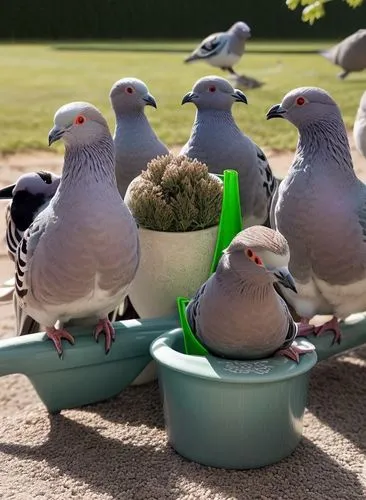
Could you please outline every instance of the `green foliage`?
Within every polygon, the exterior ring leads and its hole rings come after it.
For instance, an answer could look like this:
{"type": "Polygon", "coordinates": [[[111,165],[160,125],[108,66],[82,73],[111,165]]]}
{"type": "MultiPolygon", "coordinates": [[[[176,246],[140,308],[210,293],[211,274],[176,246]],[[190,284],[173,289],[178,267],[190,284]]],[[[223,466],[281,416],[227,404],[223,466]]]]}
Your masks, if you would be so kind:
{"type": "MultiPolygon", "coordinates": [[[[329,2],[335,0],[286,0],[286,4],[290,10],[295,10],[299,6],[305,6],[302,11],[302,20],[309,23],[309,24],[313,25],[315,21],[325,16],[325,4],[329,2]]],[[[355,8],[361,6],[365,0],[344,0],[350,7],[355,8]]]]}
{"type": "Polygon", "coordinates": [[[148,229],[167,232],[183,232],[201,230],[218,224],[220,216],[223,190],[223,185],[219,179],[209,175],[207,166],[195,160],[191,160],[183,156],[166,155],[156,158],[149,163],[146,170],[134,181],[130,188],[128,205],[137,222],[143,227],[148,229]]]}

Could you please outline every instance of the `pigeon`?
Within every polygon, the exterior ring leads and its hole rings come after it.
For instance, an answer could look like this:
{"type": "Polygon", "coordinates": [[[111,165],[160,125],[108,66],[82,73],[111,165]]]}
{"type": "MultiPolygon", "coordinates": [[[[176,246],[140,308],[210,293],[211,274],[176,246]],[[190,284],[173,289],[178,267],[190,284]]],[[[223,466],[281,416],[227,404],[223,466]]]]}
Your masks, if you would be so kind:
{"type": "Polygon", "coordinates": [[[24,174],[18,178],[17,182],[0,190],[0,199],[7,199],[11,200],[6,209],[6,240],[9,257],[14,261],[17,248],[23,236],[24,232],[31,224],[37,215],[46,207],[58,188],[61,177],[51,172],[41,171],[24,174]]]}
{"type": "Polygon", "coordinates": [[[64,164],[58,189],[46,208],[40,212],[25,232],[16,252],[15,294],[22,309],[39,323],[45,326],[46,335],[53,343],[59,356],[63,355],[62,338],[74,344],[74,338],[64,326],[67,322],[92,318],[95,325],[94,335],[97,342],[101,333],[105,334],[105,350],[107,354],[115,337],[115,331],[107,315],[124,300],[138,267],[140,255],[140,247],[136,222],[119,194],[116,182],[114,144],[106,121],[98,109],[91,104],[84,102],[73,102],[60,107],[54,116],[54,125],[49,134],[49,145],[62,138],[65,144],[64,164]]]}
{"type": "Polygon", "coordinates": [[[337,76],[341,79],[345,79],[349,73],[361,71],[366,68],[366,29],[360,29],[328,50],[322,51],[319,53],[332,62],[332,63],[341,67],[343,71],[337,76]]]}
{"type": "Polygon", "coordinates": [[[353,131],[353,135],[355,144],[358,152],[366,158],[366,90],[362,96],[356,116],[353,131]]]}
{"type": "Polygon", "coordinates": [[[366,307],[366,187],[357,177],[354,171],[346,129],[339,108],[331,96],[324,89],[313,87],[300,87],[287,93],[280,104],[272,105],[267,114],[267,119],[285,118],[298,128],[299,137],[294,159],[287,175],[280,184],[274,214],[275,227],[287,239],[290,250],[289,269],[295,281],[298,294],[281,287],[283,294],[301,318],[299,335],[304,336],[311,334],[320,335],[330,330],[334,332],[333,343],[342,341],[338,319],[342,320],[353,313],[364,311],[366,307]],[[309,320],[316,314],[333,316],[331,320],[316,328],[309,324],[309,320]]]}
{"type": "Polygon", "coordinates": [[[114,84],[110,92],[110,99],[116,118],[116,124],[114,136],[114,141],[116,153],[116,175],[118,188],[122,197],[124,197],[128,186],[146,167],[148,162],[158,156],[165,155],[169,153],[168,149],[158,138],[152,128],[144,112],[145,105],[157,107],[154,97],[150,94],[148,89],[144,82],[135,78],[123,78],[114,84]]]}
{"type": "Polygon", "coordinates": [[[244,22],[239,21],[233,24],[228,31],[215,33],[206,37],[192,53],[192,54],[183,61],[189,63],[202,60],[214,67],[220,68],[239,78],[239,75],[234,71],[233,67],[241,58],[245,50],[245,44],[247,40],[251,35],[251,31],[248,25],[244,22]]]}
{"type": "MultiPolygon", "coordinates": [[[[46,207],[58,188],[61,177],[51,172],[41,171],[24,174],[18,178],[17,182],[0,190],[0,199],[11,199],[10,203],[6,206],[6,242],[9,256],[12,261],[15,262],[16,251],[25,231],[31,224],[37,215],[46,207]]],[[[40,331],[40,326],[34,319],[27,315],[19,308],[18,302],[14,294],[15,280],[9,280],[7,283],[7,293],[1,297],[1,301],[8,301],[13,299],[16,321],[16,330],[18,335],[33,333],[40,331]]]]}
{"type": "Polygon", "coordinates": [[[196,118],[188,141],[179,153],[198,160],[207,165],[210,172],[216,174],[222,174],[225,169],[233,169],[238,171],[239,175],[240,194],[244,228],[254,225],[268,224],[271,199],[277,185],[277,180],[273,175],[265,154],[254,142],[239,129],[233,117],[231,109],[234,102],[247,103],[247,98],[243,92],[233,88],[227,80],[214,76],[208,76],[198,80],[191,91],[183,97],[182,104],[194,103],[197,108],[196,118]]]}
{"type": "Polygon", "coordinates": [[[298,362],[300,354],[313,350],[311,346],[304,349],[294,342],[298,329],[290,314],[284,301],[275,291],[274,284],[279,283],[296,293],[294,281],[287,267],[289,259],[289,247],[284,237],[278,232],[262,226],[253,226],[237,234],[223,254],[215,272],[200,288],[194,297],[188,304],[186,310],[187,319],[192,332],[212,355],[239,360],[264,358],[274,355],[284,355],[298,362]]]}

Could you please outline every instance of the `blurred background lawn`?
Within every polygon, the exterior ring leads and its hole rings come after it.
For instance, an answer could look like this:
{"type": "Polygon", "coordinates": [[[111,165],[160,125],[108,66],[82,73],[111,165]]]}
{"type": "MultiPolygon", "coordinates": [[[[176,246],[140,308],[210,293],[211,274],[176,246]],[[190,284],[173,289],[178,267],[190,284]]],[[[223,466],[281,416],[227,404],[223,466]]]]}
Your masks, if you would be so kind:
{"type": "MultiPolygon", "coordinates": [[[[183,57],[192,50],[199,40],[185,41],[146,41],[61,43],[5,43],[0,45],[0,152],[7,153],[30,149],[48,149],[47,137],[56,109],[68,101],[83,100],[92,102],[105,114],[113,132],[114,118],[109,102],[109,91],[113,83],[122,77],[133,76],[144,80],[157,101],[158,109],[147,108],[146,112],[159,137],[170,146],[183,144],[189,136],[195,110],[193,105],[180,106],[182,97],[200,77],[211,74],[227,77],[224,73],[203,63],[188,65],[183,64],[183,57]]],[[[234,114],[241,128],[262,146],[278,149],[294,149],[297,135],[295,128],[285,121],[266,121],[265,114],[271,105],[281,100],[284,94],[292,88],[305,85],[320,86],[330,92],[340,105],[347,127],[352,127],[361,94],[366,88],[364,73],[353,74],[344,81],[337,80],[338,69],[315,52],[332,45],[333,41],[285,41],[259,42],[254,40],[248,43],[248,50],[236,68],[238,73],[250,76],[264,82],[263,88],[246,90],[249,106],[234,104],[234,114]]],[[[62,152],[62,144],[55,147],[62,152]]]]}

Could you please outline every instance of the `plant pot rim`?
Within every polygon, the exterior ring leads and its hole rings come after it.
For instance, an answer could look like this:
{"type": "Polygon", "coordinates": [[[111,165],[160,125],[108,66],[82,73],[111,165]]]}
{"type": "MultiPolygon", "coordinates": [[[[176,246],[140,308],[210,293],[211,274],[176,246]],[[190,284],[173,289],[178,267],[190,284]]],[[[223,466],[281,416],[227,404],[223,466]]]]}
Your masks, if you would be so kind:
{"type": "Polygon", "coordinates": [[[160,231],[152,229],[146,228],[145,227],[140,225],[139,227],[139,231],[141,230],[144,232],[157,233],[161,234],[178,235],[183,235],[190,234],[207,232],[214,229],[218,229],[219,225],[218,224],[207,228],[206,228],[193,231],[183,231],[179,232],[169,231],[160,231]]]}
{"type": "MultiPolygon", "coordinates": [[[[207,379],[221,383],[267,383],[284,381],[304,374],[313,368],[317,362],[317,355],[315,351],[301,355],[299,364],[284,357],[272,357],[254,360],[231,360],[217,357],[212,355],[204,356],[198,356],[186,355],[172,348],[172,344],[184,334],[180,327],[166,332],[153,341],[150,347],[150,353],[157,363],[170,369],[193,377],[207,379]]],[[[302,342],[299,337],[298,342],[302,342]]]]}

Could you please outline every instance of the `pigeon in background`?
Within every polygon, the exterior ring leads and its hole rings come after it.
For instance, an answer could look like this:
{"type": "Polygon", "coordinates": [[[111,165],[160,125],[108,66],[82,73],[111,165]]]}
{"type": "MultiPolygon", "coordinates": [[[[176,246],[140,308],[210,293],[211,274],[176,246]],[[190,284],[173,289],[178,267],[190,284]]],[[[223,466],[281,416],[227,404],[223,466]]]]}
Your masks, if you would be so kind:
{"type": "Polygon", "coordinates": [[[269,223],[269,213],[272,196],[275,191],[278,182],[273,175],[265,154],[254,142],[239,129],[232,114],[231,109],[234,102],[247,104],[247,99],[244,93],[237,89],[234,89],[228,81],[222,78],[214,76],[207,76],[197,81],[192,90],[183,97],[182,104],[193,103],[197,109],[195,121],[193,125],[190,138],[180,151],[180,155],[185,155],[206,164],[211,173],[222,174],[225,169],[233,169],[238,171],[242,212],[244,228],[253,225],[269,223]]]}
{"type": "Polygon", "coordinates": [[[366,68],[366,29],[360,29],[328,50],[322,51],[319,53],[322,55],[334,64],[339,66],[344,70],[337,76],[341,79],[345,79],[349,73],[361,71],[366,68]]]}
{"type": "Polygon", "coordinates": [[[16,281],[15,294],[25,312],[45,327],[48,338],[52,340],[60,357],[63,353],[62,338],[74,344],[74,339],[63,325],[71,320],[91,318],[96,326],[94,332],[96,341],[104,332],[106,353],[110,351],[111,343],[115,338],[115,331],[107,315],[123,301],[138,268],[140,252],[137,225],[118,192],[115,175],[115,157],[113,140],[106,121],[97,108],[86,102],[73,102],[63,106],[55,113],[54,126],[49,134],[49,145],[62,138],[65,144],[64,164],[59,187],[49,204],[36,218],[24,234],[16,252],[16,281]]]}
{"type": "MultiPolygon", "coordinates": [[[[6,241],[9,257],[14,263],[18,246],[22,238],[24,233],[32,223],[35,218],[48,204],[55,193],[60,182],[60,176],[50,172],[40,171],[23,174],[16,183],[8,186],[0,190],[0,199],[7,199],[11,200],[6,209],[6,241]]],[[[14,295],[15,280],[8,280],[3,286],[7,293],[2,294],[0,301],[7,302],[13,299],[14,303],[15,315],[18,319],[18,325],[17,334],[34,333],[40,331],[40,326],[34,319],[27,315],[19,308],[16,297],[14,295]]]]}
{"type": "Polygon", "coordinates": [[[297,332],[297,327],[288,310],[286,304],[274,289],[274,284],[279,283],[296,293],[295,284],[287,267],[289,260],[289,249],[286,240],[280,233],[262,226],[254,226],[239,233],[224,252],[219,262],[216,272],[203,284],[186,308],[187,318],[192,331],[206,348],[215,355],[233,359],[256,359],[268,357],[275,353],[284,355],[298,362],[299,354],[315,350],[310,344],[305,349],[294,342],[297,332]]]}
{"type": "Polygon", "coordinates": [[[116,154],[116,175],[118,188],[122,198],[124,197],[128,186],[134,178],[140,175],[141,171],[146,169],[147,163],[158,156],[165,155],[169,153],[168,149],[158,138],[152,128],[144,112],[144,108],[148,105],[156,108],[156,102],[144,82],[135,78],[123,78],[114,84],[110,92],[110,99],[116,118],[116,126],[114,135],[114,139],[116,154]]]}
{"type": "Polygon", "coordinates": [[[299,336],[313,334],[319,335],[331,329],[334,333],[334,341],[340,342],[341,334],[338,320],[366,309],[366,187],[357,177],[354,171],[346,129],[339,108],[331,96],[323,89],[312,87],[301,87],[287,93],[281,103],[271,107],[267,114],[267,119],[285,118],[298,128],[299,138],[293,162],[286,177],[280,184],[274,214],[276,228],[287,239],[290,250],[289,269],[295,281],[297,294],[281,286],[283,294],[302,319],[299,329],[299,336]],[[309,320],[316,314],[334,316],[331,320],[316,328],[309,324],[309,320]]]}
{"type": "Polygon", "coordinates": [[[247,40],[251,35],[251,31],[249,27],[246,23],[240,21],[235,23],[225,32],[220,32],[212,34],[205,38],[190,55],[183,61],[186,63],[203,60],[212,66],[220,68],[224,71],[228,71],[231,75],[240,76],[234,71],[233,67],[240,59],[244,53],[245,49],[245,44],[247,40]]]}
{"type": "Polygon", "coordinates": [[[24,232],[31,224],[36,216],[46,207],[56,191],[60,182],[60,176],[50,172],[42,171],[25,173],[18,178],[17,182],[4,188],[0,189],[0,199],[7,199],[11,200],[6,209],[6,240],[9,256],[14,262],[17,247],[23,236],[24,232]]]}
{"type": "Polygon", "coordinates": [[[358,152],[366,158],[366,90],[361,98],[358,110],[356,116],[353,131],[353,135],[355,144],[358,152]]]}

